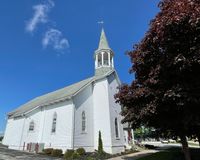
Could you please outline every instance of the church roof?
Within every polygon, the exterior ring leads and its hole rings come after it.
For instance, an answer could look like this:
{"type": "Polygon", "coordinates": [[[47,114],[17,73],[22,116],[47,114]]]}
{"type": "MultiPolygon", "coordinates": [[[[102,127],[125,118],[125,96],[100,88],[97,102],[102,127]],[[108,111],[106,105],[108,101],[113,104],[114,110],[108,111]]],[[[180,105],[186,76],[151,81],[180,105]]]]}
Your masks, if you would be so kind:
{"type": "Polygon", "coordinates": [[[79,82],[66,87],[44,95],[37,97],[34,99],[26,103],[15,110],[9,113],[8,114],[9,117],[14,117],[21,116],[21,115],[39,107],[46,106],[59,102],[71,99],[74,96],[87,86],[93,82],[97,80],[99,80],[106,77],[116,71],[112,70],[103,75],[97,75],[81,81],[79,82]]]}
{"type": "Polygon", "coordinates": [[[99,46],[97,50],[106,49],[110,49],[106,36],[103,28],[102,29],[99,43],[99,46]]]}

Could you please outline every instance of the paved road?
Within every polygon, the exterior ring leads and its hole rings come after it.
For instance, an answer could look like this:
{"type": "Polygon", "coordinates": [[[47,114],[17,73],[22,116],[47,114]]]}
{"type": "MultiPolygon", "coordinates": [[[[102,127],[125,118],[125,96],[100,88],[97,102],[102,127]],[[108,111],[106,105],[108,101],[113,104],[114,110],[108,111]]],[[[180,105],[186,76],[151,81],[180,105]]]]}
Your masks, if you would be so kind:
{"type": "Polygon", "coordinates": [[[31,153],[30,153],[19,151],[3,148],[0,148],[0,160],[63,160],[60,158],[55,158],[49,157],[42,155],[38,155],[31,153]]]}

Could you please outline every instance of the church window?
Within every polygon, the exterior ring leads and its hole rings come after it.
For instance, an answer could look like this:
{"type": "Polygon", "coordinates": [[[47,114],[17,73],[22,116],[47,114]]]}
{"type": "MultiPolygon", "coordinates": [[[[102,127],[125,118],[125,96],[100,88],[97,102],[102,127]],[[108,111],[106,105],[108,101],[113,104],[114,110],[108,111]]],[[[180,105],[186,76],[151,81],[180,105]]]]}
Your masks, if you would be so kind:
{"type": "Polygon", "coordinates": [[[35,127],[34,121],[31,121],[29,125],[29,131],[34,131],[34,127],[35,127]]]}
{"type": "Polygon", "coordinates": [[[52,124],[52,128],[51,132],[54,133],[56,132],[56,128],[57,118],[57,114],[55,113],[54,112],[52,124]]]}
{"type": "Polygon", "coordinates": [[[119,138],[119,134],[118,121],[116,117],[115,120],[115,132],[116,138],[119,138]]]}
{"type": "Polygon", "coordinates": [[[108,53],[106,51],[104,54],[104,65],[109,65],[109,60],[108,62],[109,57],[108,59],[108,53]]]}
{"type": "Polygon", "coordinates": [[[85,132],[86,130],[86,120],[85,111],[83,111],[82,114],[82,132],[85,132]]]}

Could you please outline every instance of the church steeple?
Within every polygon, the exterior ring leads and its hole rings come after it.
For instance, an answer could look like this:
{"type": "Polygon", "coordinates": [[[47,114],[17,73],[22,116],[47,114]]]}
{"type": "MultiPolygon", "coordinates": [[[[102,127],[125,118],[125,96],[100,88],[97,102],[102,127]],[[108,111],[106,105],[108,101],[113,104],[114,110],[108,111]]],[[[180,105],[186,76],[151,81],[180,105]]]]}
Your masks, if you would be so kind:
{"type": "Polygon", "coordinates": [[[114,63],[113,58],[114,54],[112,50],[109,46],[106,36],[106,35],[103,28],[102,28],[99,44],[98,48],[95,52],[95,56],[94,54],[95,60],[95,75],[105,74],[107,72],[113,69],[114,67],[114,63]]]}
{"type": "Polygon", "coordinates": [[[102,29],[100,38],[98,50],[103,49],[110,49],[106,36],[103,28],[102,29]]]}

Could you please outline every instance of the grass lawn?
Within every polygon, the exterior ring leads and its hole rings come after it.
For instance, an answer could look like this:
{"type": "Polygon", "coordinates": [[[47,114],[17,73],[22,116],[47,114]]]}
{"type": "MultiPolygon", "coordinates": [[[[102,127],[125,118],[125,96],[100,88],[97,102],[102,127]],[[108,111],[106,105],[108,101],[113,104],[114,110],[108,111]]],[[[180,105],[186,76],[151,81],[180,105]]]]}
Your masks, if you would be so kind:
{"type": "MultiPolygon", "coordinates": [[[[169,149],[165,151],[163,151],[156,153],[153,154],[142,158],[137,159],[140,160],[184,160],[184,156],[181,150],[181,148],[172,148],[170,149],[169,149]]],[[[192,149],[194,148],[190,149],[191,151],[192,160],[200,160],[200,149],[192,149]]]]}

